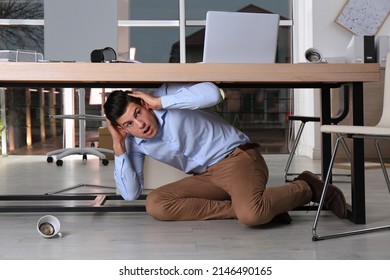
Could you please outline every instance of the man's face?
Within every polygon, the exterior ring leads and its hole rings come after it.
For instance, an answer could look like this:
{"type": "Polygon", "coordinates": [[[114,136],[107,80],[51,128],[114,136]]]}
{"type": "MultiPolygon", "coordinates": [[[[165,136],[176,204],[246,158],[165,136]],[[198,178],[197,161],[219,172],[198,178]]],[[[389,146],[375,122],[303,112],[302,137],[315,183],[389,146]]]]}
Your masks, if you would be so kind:
{"type": "Polygon", "coordinates": [[[147,104],[141,105],[132,102],[128,104],[128,105],[126,110],[124,114],[117,119],[121,129],[134,136],[139,138],[148,139],[154,138],[157,135],[159,126],[155,115],[153,111],[148,108],[147,104]]]}

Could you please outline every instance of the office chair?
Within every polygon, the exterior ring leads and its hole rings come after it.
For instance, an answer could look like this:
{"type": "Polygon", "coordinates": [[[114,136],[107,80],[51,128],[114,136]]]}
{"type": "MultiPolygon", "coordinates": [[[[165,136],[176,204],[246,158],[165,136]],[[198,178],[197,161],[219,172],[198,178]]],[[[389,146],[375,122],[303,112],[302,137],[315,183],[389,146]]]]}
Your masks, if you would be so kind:
{"type": "Polygon", "coordinates": [[[48,117],[59,119],[72,119],[79,120],[79,147],[58,149],[50,152],[46,154],[48,163],[52,163],[54,161],[53,156],[57,155],[56,156],[56,166],[62,166],[63,162],[62,158],[71,155],[82,155],[82,161],[87,160],[87,155],[89,154],[97,156],[101,160],[103,165],[105,166],[109,164],[109,162],[106,158],[106,154],[113,155],[113,151],[108,149],[99,148],[91,147],[92,148],[85,147],[86,138],[85,137],[85,122],[88,120],[103,121],[105,120],[104,116],[91,115],[85,114],[85,89],[78,89],[79,99],[79,114],[75,115],[52,115],[48,117]]]}
{"type": "MultiPolygon", "coordinates": [[[[104,166],[108,165],[109,161],[105,156],[114,154],[113,150],[101,148],[91,147],[89,148],[85,146],[86,141],[85,130],[85,124],[87,120],[101,121],[105,121],[105,116],[85,114],[85,88],[78,89],[79,97],[79,114],[75,115],[58,115],[50,116],[51,118],[62,119],[72,119],[79,120],[79,147],[73,148],[68,148],[60,149],[47,153],[47,162],[53,162],[53,156],[57,155],[56,166],[62,166],[63,164],[62,158],[71,155],[77,154],[82,155],[82,161],[87,160],[87,154],[98,156],[104,166]]],[[[49,192],[44,195],[56,195],[69,192],[81,188],[89,188],[107,190],[113,190],[110,192],[98,192],[94,191],[93,194],[98,195],[94,201],[100,205],[103,205],[107,195],[116,194],[116,187],[110,186],[106,186],[84,183],[80,183],[73,186],[59,190],[55,192],[49,192]]],[[[79,196],[86,195],[90,195],[91,193],[81,193],[79,192],[75,194],[79,196]]],[[[68,193],[68,195],[72,195],[72,193],[68,193]]]]}
{"type": "MultiPolygon", "coordinates": [[[[288,119],[291,128],[294,121],[301,121],[294,141],[287,161],[284,169],[285,175],[285,181],[287,182],[292,181],[287,177],[297,175],[300,173],[293,173],[289,172],[290,167],[293,159],[301,137],[304,128],[307,122],[319,122],[321,121],[320,117],[312,116],[290,115],[288,119]]],[[[331,118],[331,123],[336,125],[344,119],[348,115],[349,111],[349,86],[344,86],[343,90],[339,96],[339,109],[335,116],[331,118]]],[[[342,144],[348,159],[350,160],[351,158],[349,149],[344,140],[342,144]]]]}
{"type": "MultiPolygon", "coordinates": [[[[82,155],[82,161],[87,160],[87,155],[89,154],[97,156],[101,160],[103,165],[105,166],[109,164],[109,162],[106,157],[106,154],[111,155],[115,154],[112,150],[101,148],[97,148],[93,147],[89,148],[85,147],[85,123],[87,120],[104,121],[106,117],[102,116],[90,115],[85,113],[85,89],[81,88],[77,90],[79,97],[79,115],[58,115],[50,116],[51,118],[62,119],[72,119],[79,120],[79,148],[68,148],[55,150],[50,152],[46,154],[47,158],[47,162],[50,163],[54,161],[53,156],[56,155],[56,166],[62,166],[63,162],[62,158],[71,155],[77,154],[82,155]]],[[[107,48],[93,50],[90,55],[91,62],[112,62],[116,61],[117,55],[114,49],[110,47],[105,47],[107,48]]]]}
{"type": "Polygon", "coordinates": [[[317,232],[317,228],[321,212],[328,187],[331,178],[333,163],[334,163],[339,145],[345,138],[354,139],[370,139],[374,140],[376,150],[381,166],[389,193],[390,193],[390,183],[386,167],[384,163],[379,144],[379,140],[390,140],[390,112],[388,109],[390,105],[390,51],[386,58],[386,64],[384,85],[383,108],[381,117],[377,125],[373,126],[336,125],[325,125],[321,126],[321,133],[333,133],[338,135],[331,159],[327,173],[321,198],[316,214],[312,229],[313,236],[311,240],[315,241],[339,237],[366,233],[386,229],[390,229],[390,225],[386,225],[377,227],[372,227],[348,231],[325,235],[319,235],[317,232]]]}

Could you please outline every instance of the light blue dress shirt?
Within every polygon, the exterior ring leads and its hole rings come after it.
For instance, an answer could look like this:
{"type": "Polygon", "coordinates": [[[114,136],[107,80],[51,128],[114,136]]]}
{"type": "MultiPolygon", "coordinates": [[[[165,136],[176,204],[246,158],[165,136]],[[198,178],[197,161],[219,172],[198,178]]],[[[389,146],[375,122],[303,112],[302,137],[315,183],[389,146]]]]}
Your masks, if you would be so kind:
{"type": "MultiPolygon", "coordinates": [[[[143,139],[128,135],[126,139],[126,153],[115,157],[115,163],[114,176],[118,190],[125,200],[136,200],[143,191],[143,169],[145,156],[149,156],[159,161],[181,170],[189,174],[199,173],[205,170],[210,166],[222,160],[239,145],[249,142],[249,138],[243,133],[212,112],[200,109],[214,106],[222,100],[221,92],[215,84],[206,82],[197,84],[165,84],[156,91],[153,95],[161,97],[163,109],[154,111],[160,126],[157,135],[152,139],[143,139]]],[[[158,176],[158,169],[155,174],[158,176]]]]}

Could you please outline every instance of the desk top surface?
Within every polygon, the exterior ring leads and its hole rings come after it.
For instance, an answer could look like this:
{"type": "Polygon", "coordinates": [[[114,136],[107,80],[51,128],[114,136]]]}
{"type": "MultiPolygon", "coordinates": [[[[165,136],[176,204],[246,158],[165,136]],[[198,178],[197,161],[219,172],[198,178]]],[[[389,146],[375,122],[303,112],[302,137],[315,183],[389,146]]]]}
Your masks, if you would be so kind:
{"type": "Polygon", "coordinates": [[[197,82],[208,81],[225,84],[289,84],[332,83],[365,82],[379,81],[380,64],[333,64],[321,63],[271,64],[190,64],[146,63],[115,63],[53,62],[0,62],[0,86],[15,84],[26,85],[42,84],[53,85],[94,85],[117,86],[123,84],[148,84],[170,82],[197,82]]]}

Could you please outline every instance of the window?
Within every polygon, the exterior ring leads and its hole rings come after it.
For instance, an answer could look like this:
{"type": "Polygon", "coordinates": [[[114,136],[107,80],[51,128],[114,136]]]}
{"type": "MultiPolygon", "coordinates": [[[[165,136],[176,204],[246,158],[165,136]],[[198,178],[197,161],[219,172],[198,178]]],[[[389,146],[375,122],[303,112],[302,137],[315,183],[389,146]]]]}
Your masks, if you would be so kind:
{"type": "MultiPolygon", "coordinates": [[[[2,112],[0,122],[2,129],[0,136],[2,144],[0,150],[8,149],[12,153],[24,154],[32,152],[33,143],[39,143],[44,144],[49,136],[55,136],[61,133],[62,128],[49,120],[47,116],[61,109],[61,100],[57,90],[53,89],[37,89],[11,88],[9,89],[0,89],[0,108],[2,112]],[[7,131],[3,130],[7,126],[7,131]]],[[[43,4],[43,0],[20,1],[12,0],[0,1],[0,60],[11,61],[34,61],[38,54],[43,54],[44,44],[44,33],[43,21],[44,15],[43,4]]]]}
{"type": "Polygon", "coordinates": [[[209,10],[269,13],[278,13],[281,17],[281,22],[277,62],[291,62],[292,15],[291,0],[268,1],[264,0],[240,0],[215,0],[211,1],[183,0],[120,0],[118,4],[119,46],[120,59],[128,59],[130,47],[136,49],[136,59],[143,62],[201,62],[204,37],[204,29],[206,14],[209,10]],[[186,48],[180,53],[180,44],[186,44],[186,48]],[[189,52],[188,56],[184,55],[189,52]]]}
{"type": "MultiPolygon", "coordinates": [[[[201,61],[203,55],[204,29],[206,14],[208,10],[251,12],[278,13],[281,17],[277,58],[277,62],[288,63],[292,61],[292,0],[118,0],[118,59],[134,58],[142,62],[173,63],[192,63],[201,61]]],[[[228,99],[214,108],[220,115],[246,133],[255,141],[261,144],[264,152],[276,153],[287,152],[287,117],[291,102],[290,91],[285,89],[233,88],[225,89],[228,99]]],[[[52,124],[47,118],[53,111],[58,114],[62,112],[62,100],[59,89],[44,89],[43,94],[39,89],[31,90],[31,97],[24,89],[20,89],[16,99],[6,97],[7,109],[7,122],[9,124],[11,111],[16,110],[11,117],[20,117],[13,132],[8,131],[8,138],[14,138],[14,153],[31,153],[31,147],[38,146],[42,148],[39,153],[45,153],[54,148],[42,142],[42,122],[46,128],[46,137],[57,136],[61,138],[57,142],[62,143],[62,130],[57,127],[54,131],[50,128],[52,124]],[[27,131],[31,117],[31,132],[27,131]],[[27,136],[30,132],[31,144],[27,136]],[[41,118],[46,118],[44,123],[41,118]]],[[[26,49],[44,53],[44,0],[0,0],[0,50],[9,50],[26,49]]],[[[99,113],[99,108],[87,105],[87,113],[99,113]]],[[[89,125],[95,130],[98,125],[87,121],[87,130],[89,125]]]]}
{"type": "Polygon", "coordinates": [[[43,19],[44,15],[43,6],[43,0],[22,1],[10,0],[5,1],[0,1],[0,50],[13,50],[17,49],[34,50],[43,54],[43,45],[44,41],[43,34],[43,19]]]}

